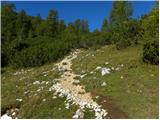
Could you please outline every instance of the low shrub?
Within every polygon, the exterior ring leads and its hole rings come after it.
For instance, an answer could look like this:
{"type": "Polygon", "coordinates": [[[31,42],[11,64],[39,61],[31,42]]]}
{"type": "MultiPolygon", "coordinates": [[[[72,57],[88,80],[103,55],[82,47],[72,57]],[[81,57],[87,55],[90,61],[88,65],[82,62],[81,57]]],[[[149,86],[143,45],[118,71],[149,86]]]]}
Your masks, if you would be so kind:
{"type": "Polygon", "coordinates": [[[158,42],[154,41],[152,42],[148,42],[144,45],[143,52],[143,61],[147,63],[156,64],[156,65],[159,64],[159,47],[158,42]]]}

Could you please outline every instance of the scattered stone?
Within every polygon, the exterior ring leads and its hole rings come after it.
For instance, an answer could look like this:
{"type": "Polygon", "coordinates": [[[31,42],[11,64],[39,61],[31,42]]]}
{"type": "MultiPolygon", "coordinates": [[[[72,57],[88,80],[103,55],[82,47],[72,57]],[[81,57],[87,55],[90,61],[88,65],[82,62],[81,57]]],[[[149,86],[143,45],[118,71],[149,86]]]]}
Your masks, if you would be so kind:
{"type": "Polygon", "coordinates": [[[18,72],[17,72],[12,75],[18,75],[18,72]]]}
{"type": "Polygon", "coordinates": [[[116,71],[120,71],[119,70],[118,66],[117,68],[115,68],[116,71]]]}
{"type": "Polygon", "coordinates": [[[40,84],[40,82],[38,81],[36,81],[32,83],[35,84],[33,85],[40,84]]]}
{"type": "Polygon", "coordinates": [[[119,77],[122,79],[123,79],[123,76],[119,77]]]}
{"type": "Polygon", "coordinates": [[[11,117],[6,114],[5,114],[1,116],[1,119],[8,120],[12,119],[12,117],[11,117]]]}
{"type": "Polygon", "coordinates": [[[58,71],[60,72],[64,72],[64,68],[62,66],[58,66],[58,71]]]}
{"type": "Polygon", "coordinates": [[[12,115],[13,116],[17,113],[15,112],[13,112],[12,115]]]}
{"type": "Polygon", "coordinates": [[[79,116],[77,115],[75,115],[71,118],[76,119],[78,119],[79,116]]]}
{"type": "Polygon", "coordinates": [[[76,84],[80,83],[80,81],[78,80],[74,80],[75,85],[76,84]]]}
{"type": "Polygon", "coordinates": [[[58,110],[61,110],[61,108],[58,108],[58,110]]]}
{"type": "Polygon", "coordinates": [[[46,81],[46,86],[49,82],[50,81],[46,81]]]}
{"type": "Polygon", "coordinates": [[[65,96],[61,93],[60,92],[59,97],[63,97],[65,96]]]}
{"type": "Polygon", "coordinates": [[[17,101],[22,102],[24,100],[22,99],[16,99],[17,101]]]}
{"type": "Polygon", "coordinates": [[[110,62],[105,62],[105,65],[108,65],[109,63],[110,62]]]}
{"type": "Polygon", "coordinates": [[[93,70],[92,72],[91,70],[90,74],[94,74],[93,70]]]}
{"type": "Polygon", "coordinates": [[[103,82],[101,85],[102,87],[107,85],[106,82],[103,82]]]}
{"type": "Polygon", "coordinates": [[[69,109],[70,105],[69,107],[69,103],[66,103],[65,106],[66,109],[69,109]]]}
{"type": "Polygon", "coordinates": [[[83,74],[86,72],[83,70],[80,72],[83,74]]]}
{"type": "Polygon", "coordinates": [[[51,89],[50,87],[48,91],[52,91],[52,87],[51,89]]]}
{"type": "Polygon", "coordinates": [[[51,98],[55,99],[58,97],[54,96],[51,98]]]}
{"type": "Polygon", "coordinates": [[[122,67],[125,65],[121,64],[121,68],[122,67]]]}
{"type": "MultiPolygon", "coordinates": [[[[84,109],[86,107],[94,110],[96,115],[96,119],[104,118],[107,113],[106,111],[101,108],[101,106],[100,106],[95,102],[91,100],[90,102],[86,102],[79,98],[78,99],[76,94],[73,95],[73,93],[72,95],[70,91],[65,89],[65,91],[63,88],[60,83],[56,83],[58,84],[55,84],[51,87],[53,87],[53,91],[54,89],[57,93],[64,94],[61,96],[66,96],[66,98],[68,102],[72,102],[72,104],[76,104],[80,106],[81,109],[84,109]],[[100,111],[101,112],[96,112],[96,111],[100,111]],[[106,112],[103,112],[104,111],[106,112]]],[[[74,118],[78,118],[80,117],[76,114],[72,117],[74,118]]]]}
{"type": "Polygon", "coordinates": [[[45,100],[47,99],[43,99],[43,102],[47,101],[45,100]]]}
{"type": "Polygon", "coordinates": [[[44,74],[44,76],[47,76],[47,74],[44,74]]]}
{"type": "Polygon", "coordinates": [[[40,87],[37,91],[37,92],[41,91],[40,87]]]}
{"type": "Polygon", "coordinates": [[[86,76],[88,74],[83,74],[85,75],[80,75],[80,78],[82,78],[86,76]]]}
{"type": "Polygon", "coordinates": [[[90,55],[88,54],[86,54],[86,57],[90,55]]]}
{"type": "Polygon", "coordinates": [[[26,91],[25,90],[24,95],[27,95],[29,93],[29,89],[28,91],[26,91]]]}
{"type": "MultiPolygon", "coordinates": [[[[86,93],[84,89],[82,87],[84,86],[78,85],[76,86],[71,83],[74,81],[75,74],[71,73],[71,76],[67,78],[68,77],[64,75],[64,72],[61,76],[61,81],[60,81],[57,83],[55,83],[54,81],[53,86],[48,89],[58,94],[58,96],[63,97],[65,97],[67,102],[64,103],[68,103],[79,105],[80,109],[76,111],[74,116],[72,117],[75,118],[83,118],[84,116],[83,109],[86,108],[92,109],[95,113],[95,115],[96,119],[100,119],[104,118],[107,114],[107,113],[103,108],[102,110],[101,105],[99,105],[94,101],[93,100],[90,94],[91,93],[86,93]],[[84,92],[84,95],[79,94],[79,92],[84,92]],[[70,79],[67,81],[62,81],[64,80],[62,79],[70,79]],[[72,81],[69,83],[68,81],[72,81]],[[73,86],[73,90],[72,88],[73,86]]],[[[61,62],[57,64],[59,68],[60,67],[65,67],[60,65],[64,62],[67,62],[66,68],[72,70],[70,66],[71,66],[71,60],[72,60],[77,57],[76,54],[78,53],[72,53],[72,55],[67,58],[66,58],[61,62]]],[[[81,77],[81,79],[84,75],[85,74],[86,75],[84,70],[83,69],[81,74],[84,74],[81,77]]],[[[60,108],[59,108],[60,110],[62,109],[60,108]]],[[[101,67],[100,68],[101,70],[101,67]]]]}
{"type": "Polygon", "coordinates": [[[94,97],[97,99],[100,97],[98,96],[94,97]]]}
{"type": "Polygon", "coordinates": [[[97,66],[96,69],[97,70],[101,69],[101,67],[99,66],[97,66]]]}
{"type": "Polygon", "coordinates": [[[110,74],[110,68],[102,68],[101,71],[102,76],[104,76],[106,74],[110,74]]]}
{"type": "Polygon", "coordinates": [[[46,81],[42,81],[41,84],[45,84],[46,81]]]}
{"type": "Polygon", "coordinates": [[[114,67],[110,68],[113,70],[114,70],[114,67]]]}
{"type": "Polygon", "coordinates": [[[77,119],[78,118],[82,119],[84,116],[84,112],[83,114],[82,110],[78,109],[75,114],[72,118],[77,119]]]}

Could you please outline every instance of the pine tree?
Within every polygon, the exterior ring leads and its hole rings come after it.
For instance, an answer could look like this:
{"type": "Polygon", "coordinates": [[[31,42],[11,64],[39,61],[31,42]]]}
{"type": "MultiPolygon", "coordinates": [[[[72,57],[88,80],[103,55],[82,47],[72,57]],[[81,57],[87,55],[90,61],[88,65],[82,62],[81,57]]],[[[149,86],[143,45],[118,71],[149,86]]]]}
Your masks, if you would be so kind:
{"type": "Polygon", "coordinates": [[[104,19],[102,24],[101,31],[103,32],[107,32],[108,28],[108,23],[107,19],[104,19]]]}

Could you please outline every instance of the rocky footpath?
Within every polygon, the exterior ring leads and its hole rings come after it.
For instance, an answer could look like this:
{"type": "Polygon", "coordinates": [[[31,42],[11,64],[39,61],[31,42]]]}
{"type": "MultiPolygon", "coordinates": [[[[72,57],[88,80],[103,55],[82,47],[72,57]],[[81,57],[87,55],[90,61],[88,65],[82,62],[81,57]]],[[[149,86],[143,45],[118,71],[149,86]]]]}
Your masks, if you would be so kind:
{"type": "MultiPolygon", "coordinates": [[[[86,92],[84,88],[84,86],[72,84],[76,81],[74,78],[79,75],[74,74],[74,73],[71,68],[73,58],[74,60],[80,52],[80,50],[76,50],[76,51],[72,53],[61,61],[62,62],[57,63],[56,65],[59,71],[62,72],[61,78],[60,78],[58,83],[54,84],[53,85],[50,89],[49,87],[49,91],[57,91],[55,92],[59,94],[60,98],[61,97],[65,96],[67,99],[67,101],[72,103],[73,104],[79,105],[79,109],[77,110],[75,114],[72,118],[83,118],[84,115],[83,112],[84,109],[87,108],[94,110],[96,119],[100,119],[105,118],[105,116],[108,114],[106,110],[102,109],[100,105],[99,105],[94,101],[93,100],[91,94],[86,92]]],[[[69,108],[68,106],[67,108],[69,108]]]]}

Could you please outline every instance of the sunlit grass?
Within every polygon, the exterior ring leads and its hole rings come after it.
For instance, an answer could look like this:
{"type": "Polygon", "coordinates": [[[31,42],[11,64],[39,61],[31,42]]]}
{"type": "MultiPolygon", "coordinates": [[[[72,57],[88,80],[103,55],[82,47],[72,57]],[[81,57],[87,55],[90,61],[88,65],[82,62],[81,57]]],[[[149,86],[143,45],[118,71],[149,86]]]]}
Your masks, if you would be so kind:
{"type": "Polygon", "coordinates": [[[79,55],[77,59],[74,60],[72,68],[78,74],[82,74],[82,69],[88,75],[83,78],[79,78],[81,82],[85,87],[87,91],[96,93],[98,95],[108,96],[116,101],[116,105],[130,117],[128,118],[158,118],[158,66],[143,63],[141,59],[142,55],[142,46],[138,46],[130,47],[126,49],[120,51],[116,50],[114,46],[106,46],[102,48],[95,51],[91,49],[87,51],[85,51],[79,55]],[[119,71],[113,70],[110,74],[103,76],[101,75],[100,71],[96,71],[95,70],[96,66],[107,67],[115,67],[113,68],[119,67],[120,69],[119,71]],[[104,88],[100,85],[104,82],[108,83],[107,84],[104,88]],[[105,66],[105,62],[109,62],[109,64],[105,66]],[[92,74],[90,72],[92,71],[96,72],[92,74]],[[123,63],[123,67],[119,66],[123,63]]]}

